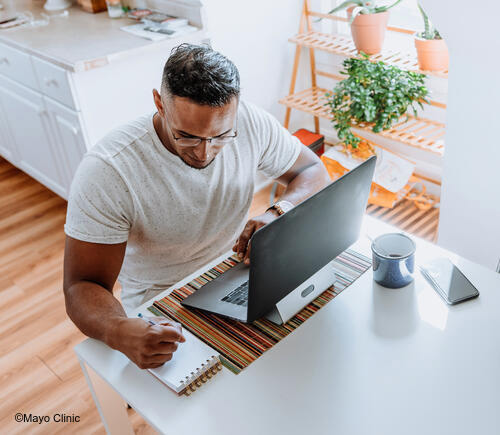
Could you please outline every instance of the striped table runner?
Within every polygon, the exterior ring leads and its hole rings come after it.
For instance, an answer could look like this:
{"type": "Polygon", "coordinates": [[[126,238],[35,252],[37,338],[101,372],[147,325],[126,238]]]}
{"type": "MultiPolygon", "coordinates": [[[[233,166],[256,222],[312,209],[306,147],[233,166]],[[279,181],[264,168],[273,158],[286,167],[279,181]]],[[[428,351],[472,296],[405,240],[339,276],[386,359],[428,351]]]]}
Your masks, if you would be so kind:
{"type": "Polygon", "coordinates": [[[218,352],[221,356],[221,362],[232,371],[237,374],[283,338],[297,328],[316,312],[351,284],[372,265],[370,259],[352,250],[347,250],[336,258],[333,262],[336,275],[336,280],[333,285],[305,307],[284,325],[277,325],[265,319],[261,319],[251,324],[247,324],[195,309],[186,309],[179,303],[202,286],[238,263],[236,256],[232,256],[182,287],[173,291],[167,296],[160,300],[155,301],[149,309],[153,314],[167,316],[182,324],[187,329],[218,352]]]}

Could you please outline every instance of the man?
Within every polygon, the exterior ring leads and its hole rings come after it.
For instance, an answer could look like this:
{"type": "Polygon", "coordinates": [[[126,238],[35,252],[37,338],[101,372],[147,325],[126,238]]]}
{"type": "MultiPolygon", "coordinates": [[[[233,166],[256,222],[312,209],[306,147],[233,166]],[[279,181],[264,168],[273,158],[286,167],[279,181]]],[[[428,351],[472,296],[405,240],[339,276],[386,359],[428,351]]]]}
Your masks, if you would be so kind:
{"type": "Polygon", "coordinates": [[[282,198],[282,208],[291,207],[324,187],[330,180],[318,157],[292,136],[269,114],[239,99],[240,83],[238,70],[232,62],[209,47],[184,44],[173,50],[164,68],[161,92],[152,90],[157,113],[144,116],[111,132],[86,154],[78,169],[71,188],[65,230],[67,236],[65,253],[64,286],[67,313],[84,334],[103,341],[126,355],[141,368],[154,368],[171,359],[178,343],[184,341],[180,326],[166,322],[152,326],[138,318],[127,318],[125,310],[130,311],[232,247],[248,264],[250,247],[248,243],[253,232],[276,218],[278,206],[246,222],[253,195],[257,169],[287,186],[282,198]],[[122,305],[111,293],[117,277],[122,287],[122,305]]]}

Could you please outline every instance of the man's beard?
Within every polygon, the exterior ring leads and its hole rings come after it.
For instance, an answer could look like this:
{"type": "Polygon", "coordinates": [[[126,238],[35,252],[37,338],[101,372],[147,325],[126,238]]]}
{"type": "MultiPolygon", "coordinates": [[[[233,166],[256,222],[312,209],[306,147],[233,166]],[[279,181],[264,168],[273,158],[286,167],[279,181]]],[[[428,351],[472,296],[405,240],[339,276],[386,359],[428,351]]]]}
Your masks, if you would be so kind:
{"type": "Polygon", "coordinates": [[[213,158],[209,163],[204,166],[200,167],[196,166],[194,166],[186,161],[180,156],[179,156],[182,162],[188,166],[194,169],[201,170],[206,168],[212,164],[215,160],[216,157],[213,158]]]}

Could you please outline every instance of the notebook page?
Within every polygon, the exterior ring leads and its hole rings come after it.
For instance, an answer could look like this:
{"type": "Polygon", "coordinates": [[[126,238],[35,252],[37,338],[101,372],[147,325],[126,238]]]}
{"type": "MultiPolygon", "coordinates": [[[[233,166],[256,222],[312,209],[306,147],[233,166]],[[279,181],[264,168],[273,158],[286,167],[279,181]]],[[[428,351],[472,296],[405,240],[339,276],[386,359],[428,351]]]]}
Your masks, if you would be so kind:
{"type": "Polygon", "coordinates": [[[202,368],[202,363],[206,366],[213,365],[213,360],[216,356],[218,361],[219,354],[196,337],[183,327],[182,333],[186,340],[184,343],[179,343],[178,348],[174,353],[172,359],[161,366],[157,368],[148,370],[171,388],[178,393],[186,386],[180,381],[186,381],[186,377],[190,378],[202,368]]]}

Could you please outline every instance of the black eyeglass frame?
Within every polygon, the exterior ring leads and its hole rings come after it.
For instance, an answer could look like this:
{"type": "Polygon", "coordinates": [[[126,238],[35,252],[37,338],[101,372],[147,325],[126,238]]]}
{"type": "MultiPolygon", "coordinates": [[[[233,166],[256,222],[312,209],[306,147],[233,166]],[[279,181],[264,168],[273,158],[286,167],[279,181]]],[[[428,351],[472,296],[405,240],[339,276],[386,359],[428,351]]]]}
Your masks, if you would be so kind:
{"type": "Polygon", "coordinates": [[[194,137],[190,138],[186,137],[176,137],[169,123],[168,127],[173,137],[177,144],[182,147],[189,148],[193,148],[199,146],[204,140],[211,145],[216,146],[219,140],[227,140],[226,142],[219,145],[226,145],[234,141],[238,134],[237,130],[238,118],[236,118],[235,126],[234,131],[234,135],[229,136],[213,137],[202,138],[198,137],[194,137]],[[179,140],[197,141],[197,144],[187,145],[179,143],[179,140]]]}

